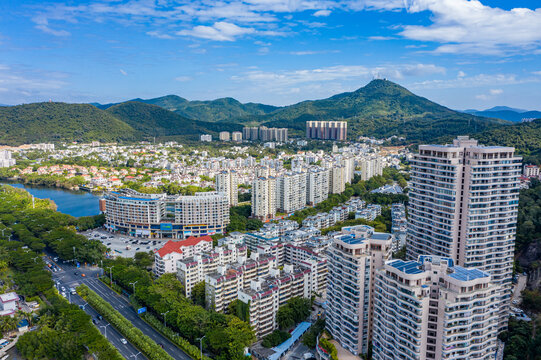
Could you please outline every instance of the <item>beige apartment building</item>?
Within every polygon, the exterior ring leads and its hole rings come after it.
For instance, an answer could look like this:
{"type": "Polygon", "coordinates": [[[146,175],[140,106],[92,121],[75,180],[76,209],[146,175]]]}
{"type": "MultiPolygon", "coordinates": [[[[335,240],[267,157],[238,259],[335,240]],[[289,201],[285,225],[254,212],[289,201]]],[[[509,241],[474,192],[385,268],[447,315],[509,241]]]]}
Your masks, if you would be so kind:
{"type": "Polygon", "coordinates": [[[498,348],[497,339],[499,323],[498,308],[501,286],[492,281],[489,273],[473,268],[465,268],[454,264],[452,259],[435,256],[420,256],[418,261],[391,260],[386,263],[383,269],[377,270],[376,283],[376,290],[373,326],[373,360],[387,360],[402,359],[406,360],[479,359],[487,360],[494,359],[498,348]]]}
{"type": "Polygon", "coordinates": [[[412,159],[410,197],[408,210],[409,218],[407,239],[408,259],[415,260],[420,255],[435,255],[451,258],[457,265],[476,268],[490,273],[493,281],[502,286],[499,309],[500,323],[500,331],[506,328],[510,302],[512,273],[521,168],[521,158],[516,156],[512,147],[489,146],[479,145],[477,141],[466,136],[461,136],[448,145],[421,145],[418,153],[412,159]]]}

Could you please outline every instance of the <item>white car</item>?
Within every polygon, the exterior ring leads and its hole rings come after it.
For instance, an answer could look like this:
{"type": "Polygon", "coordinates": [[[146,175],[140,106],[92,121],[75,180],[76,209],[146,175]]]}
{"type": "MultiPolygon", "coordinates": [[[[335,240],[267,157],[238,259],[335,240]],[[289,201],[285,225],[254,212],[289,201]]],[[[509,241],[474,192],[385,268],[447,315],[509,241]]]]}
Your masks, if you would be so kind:
{"type": "Polygon", "coordinates": [[[62,292],[61,294],[65,299],[67,296],[65,292],[62,292]]]}
{"type": "Polygon", "coordinates": [[[123,342],[121,343],[125,345],[127,344],[127,340],[123,338],[119,341],[123,342]]]}

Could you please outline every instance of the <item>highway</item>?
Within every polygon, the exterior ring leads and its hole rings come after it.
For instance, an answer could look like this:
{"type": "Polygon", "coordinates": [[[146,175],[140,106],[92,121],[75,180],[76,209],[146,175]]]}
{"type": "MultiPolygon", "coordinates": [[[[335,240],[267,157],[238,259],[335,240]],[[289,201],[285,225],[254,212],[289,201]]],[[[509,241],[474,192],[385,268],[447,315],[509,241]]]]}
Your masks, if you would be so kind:
{"type": "MultiPolygon", "coordinates": [[[[161,345],[166,352],[176,360],[192,360],[189,356],[160,333],[141,319],[125,297],[119,295],[113,291],[99,280],[98,276],[102,269],[95,267],[85,267],[78,268],[75,266],[67,263],[65,264],[58,264],[63,271],[53,272],[53,280],[58,281],[68,289],[83,283],[112,305],[114,309],[118,311],[136,327],[156,342],[161,345]],[[80,273],[75,276],[75,272],[80,273]],[[82,274],[87,275],[82,278],[82,274]]],[[[112,326],[108,326],[107,331],[108,338],[121,353],[129,359],[130,355],[132,357],[139,352],[130,344],[125,345],[120,343],[121,335],[116,340],[111,333],[112,326]],[[122,347],[131,347],[132,352],[126,351],[122,351],[122,347]]],[[[71,295],[71,301],[80,304],[84,304],[84,300],[77,295],[71,295]]],[[[93,309],[89,310],[93,312],[93,318],[97,315],[93,309]]],[[[99,325],[105,325],[105,319],[98,324],[99,325]]],[[[141,353],[136,359],[144,359],[141,353]]],[[[90,308],[88,305],[84,308],[90,308]]],[[[100,328],[103,334],[103,328],[100,328]]]]}

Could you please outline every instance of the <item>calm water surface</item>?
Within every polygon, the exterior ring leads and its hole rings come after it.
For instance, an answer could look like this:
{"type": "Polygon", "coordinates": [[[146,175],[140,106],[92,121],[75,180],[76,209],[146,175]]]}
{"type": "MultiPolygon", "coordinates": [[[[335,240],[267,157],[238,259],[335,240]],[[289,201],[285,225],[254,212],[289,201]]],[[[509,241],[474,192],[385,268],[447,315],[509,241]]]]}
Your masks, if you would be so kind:
{"type": "Polygon", "coordinates": [[[19,183],[13,183],[5,182],[5,184],[15,187],[24,189],[37,198],[46,199],[51,199],[57,206],[57,210],[60,212],[71,215],[76,217],[96,215],[100,213],[99,208],[99,197],[88,192],[84,191],[72,191],[64,189],[45,187],[28,185],[19,183]]]}

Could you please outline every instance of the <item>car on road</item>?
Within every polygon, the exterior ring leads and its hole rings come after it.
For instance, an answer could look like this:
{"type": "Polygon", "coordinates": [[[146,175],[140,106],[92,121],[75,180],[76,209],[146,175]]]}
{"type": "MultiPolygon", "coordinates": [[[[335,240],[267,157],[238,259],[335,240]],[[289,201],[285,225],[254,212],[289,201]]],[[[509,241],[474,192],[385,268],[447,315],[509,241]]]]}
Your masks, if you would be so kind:
{"type": "Polygon", "coordinates": [[[103,320],[103,316],[98,314],[97,316],[98,320],[103,320]]]}
{"type": "Polygon", "coordinates": [[[82,273],[81,275],[82,277],[86,277],[86,274],[82,273]]]}
{"type": "Polygon", "coordinates": [[[65,299],[67,296],[68,295],[64,292],[62,292],[61,294],[65,299]]]}
{"type": "Polygon", "coordinates": [[[74,275],[78,275],[79,273],[80,272],[76,271],[75,270],[74,275]]]}
{"type": "Polygon", "coordinates": [[[123,342],[121,343],[125,345],[127,344],[127,340],[123,338],[119,341],[123,342]]]}
{"type": "Polygon", "coordinates": [[[66,289],[63,285],[61,288],[62,292],[65,292],[66,290],[66,289]]]}

